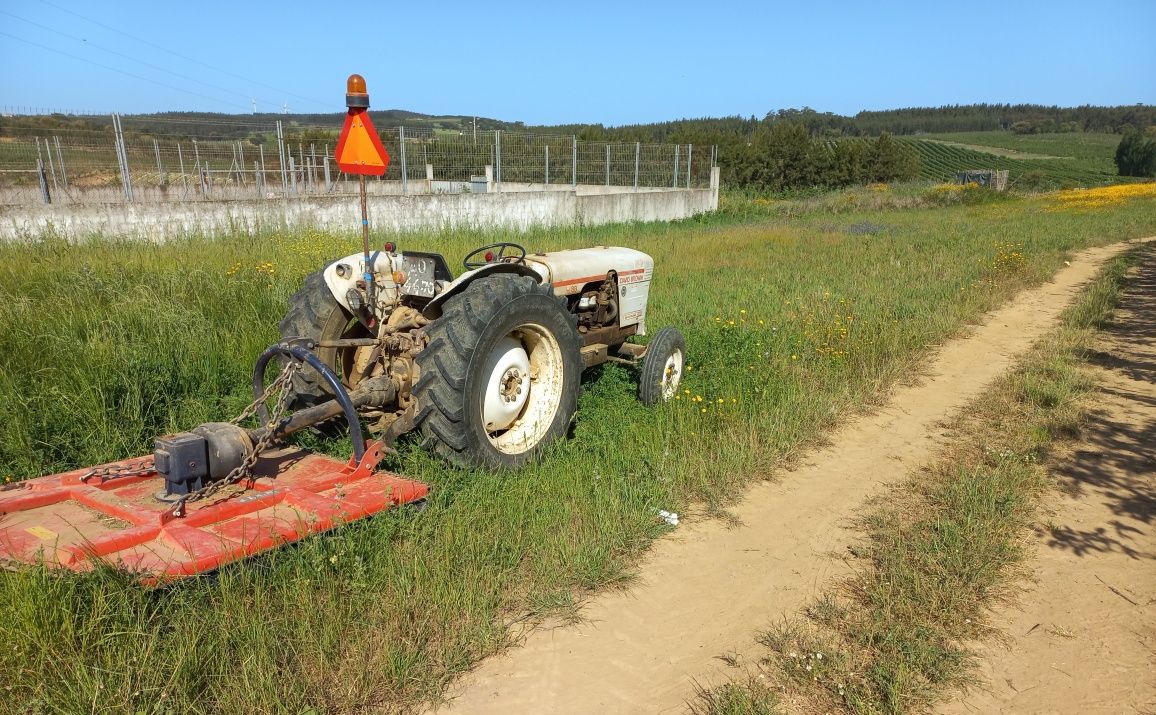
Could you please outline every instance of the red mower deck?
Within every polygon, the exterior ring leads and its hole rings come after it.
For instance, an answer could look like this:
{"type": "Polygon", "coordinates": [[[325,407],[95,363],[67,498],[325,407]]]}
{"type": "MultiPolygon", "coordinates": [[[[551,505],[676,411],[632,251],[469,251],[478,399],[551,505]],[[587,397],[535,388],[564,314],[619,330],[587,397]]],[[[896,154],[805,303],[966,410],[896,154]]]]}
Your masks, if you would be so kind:
{"type": "MultiPolygon", "coordinates": [[[[155,498],[164,488],[164,479],[155,472],[104,479],[86,468],[8,485],[0,490],[0,563],[39,564],[79,571],[92,570],[99,561],[139,574],[146,583],[155,584],[210,571],[223,565],[388,509],[424,498],[429,486],[388,472],[375,472],[373,468],[381,457],[381,445],[371,441],[360,464],[347,463],[291,447],[265,452],[253,469],[253,478],[224,489],[211,497],[185,505],[183,516],[173,516],[174,505],[155,498]]],[[[130,468],[141,459],[105,465],[130,468]]]]}

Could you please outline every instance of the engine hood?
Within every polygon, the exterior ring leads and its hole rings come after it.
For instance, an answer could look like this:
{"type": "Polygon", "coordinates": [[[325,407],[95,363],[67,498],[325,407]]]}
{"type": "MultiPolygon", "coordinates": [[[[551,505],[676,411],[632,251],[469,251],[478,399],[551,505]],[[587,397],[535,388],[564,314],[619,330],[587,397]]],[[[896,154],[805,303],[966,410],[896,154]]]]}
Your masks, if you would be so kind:
{"type": "Polygon", "coordinates": [[[650,281],[653,271],[653,259],[647,254],[631,248],[599,246],[598,247],[529,254],[525,257],[526,262],[548,282],[552,283],[556,295],[568,295],[580,292],[584,285],[603,280],[610,271],[616,271],[620,283],[650,281]]]}

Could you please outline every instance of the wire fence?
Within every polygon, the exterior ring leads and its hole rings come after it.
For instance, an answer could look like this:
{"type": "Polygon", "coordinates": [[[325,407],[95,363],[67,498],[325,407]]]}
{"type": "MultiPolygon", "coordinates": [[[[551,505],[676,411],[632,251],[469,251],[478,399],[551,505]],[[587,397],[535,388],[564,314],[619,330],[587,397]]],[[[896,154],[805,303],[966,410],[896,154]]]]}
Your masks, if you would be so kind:
{"type": "MultiPolygon", "coordinates": [[[[40,126],[33,117],[0,117],[0,205],[274,199],[356,193],[358,180],[339,171],[334,158],[338,127],[304,126],[277,121],[258,123],[222,121],[206,136],[206,122],[155,118],[123,118],[114,114],[107,117],[59,118],[40,126]]],[[[614,187],[607,190],[709,187],[715,148],[680,144],[610,143],[579,140],[576,136],[494,130],[461,131],[400,127],[377,127],[391,160],[386,174],[367,183],[374,194],[484,193],[614,187]]]]}

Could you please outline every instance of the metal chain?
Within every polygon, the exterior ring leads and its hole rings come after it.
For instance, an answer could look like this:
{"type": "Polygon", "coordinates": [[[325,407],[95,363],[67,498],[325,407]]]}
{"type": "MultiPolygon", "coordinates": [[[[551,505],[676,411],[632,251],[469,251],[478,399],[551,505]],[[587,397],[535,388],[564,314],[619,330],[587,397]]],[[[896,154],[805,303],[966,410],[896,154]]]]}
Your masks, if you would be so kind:
{"type": "Polygon", "coordinates": [[[266,403],[273,394],[290,382],[292,378],[301,368],[301,364],[295,360],[289,360],[278,377],[265,388],[264,392],[241,411],[230,423],[235,425],[246,419],[255,415],[260,405],[266,403]]]}
{"type": "Polygon", "coordinates": [[[263,393],[240,413],[231,423],[235,424],[256,413],[258,407],[274,394],[279,393],[274,407],[270,413],[266,431],[239,465],[232,470],[221,480],[210,483],[198,490],[182,496],[168,512],[175,517],[184,517],[186,504],[209,497],[221,490],[236,483],[249,476],[261,453],[276,439],[274,427],[286,411],[292,391],[292,379],[301,369],[301,364],[294,359],[287,363],[278,377],[267,387],[263,393]]]}
{"type": "Polygon", "coordinates": [[[141,476],[153,473],[155,469],[154,458],[150,456],[143,458],[135,463],[110,465],[103,467],[95,467],[79,477],[80,481],[85,483],[95,477],[100,477],[104,481],[133,476],[141,476]]]}

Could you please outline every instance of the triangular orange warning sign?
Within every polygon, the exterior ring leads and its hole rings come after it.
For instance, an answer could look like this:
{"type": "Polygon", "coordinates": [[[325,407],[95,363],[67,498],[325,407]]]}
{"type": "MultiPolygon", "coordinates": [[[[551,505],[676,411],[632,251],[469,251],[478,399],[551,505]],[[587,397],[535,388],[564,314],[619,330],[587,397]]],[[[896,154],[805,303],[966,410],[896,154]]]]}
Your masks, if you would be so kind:
{"type": "Polygon", "coordinates": [[[388,166],[390,158],[370,120],[368,113],[363,109],[351,109],[348,113],[335,152],[336,162],[341,171],[348,173],[380,176],[384,174],[388,166]]]}

